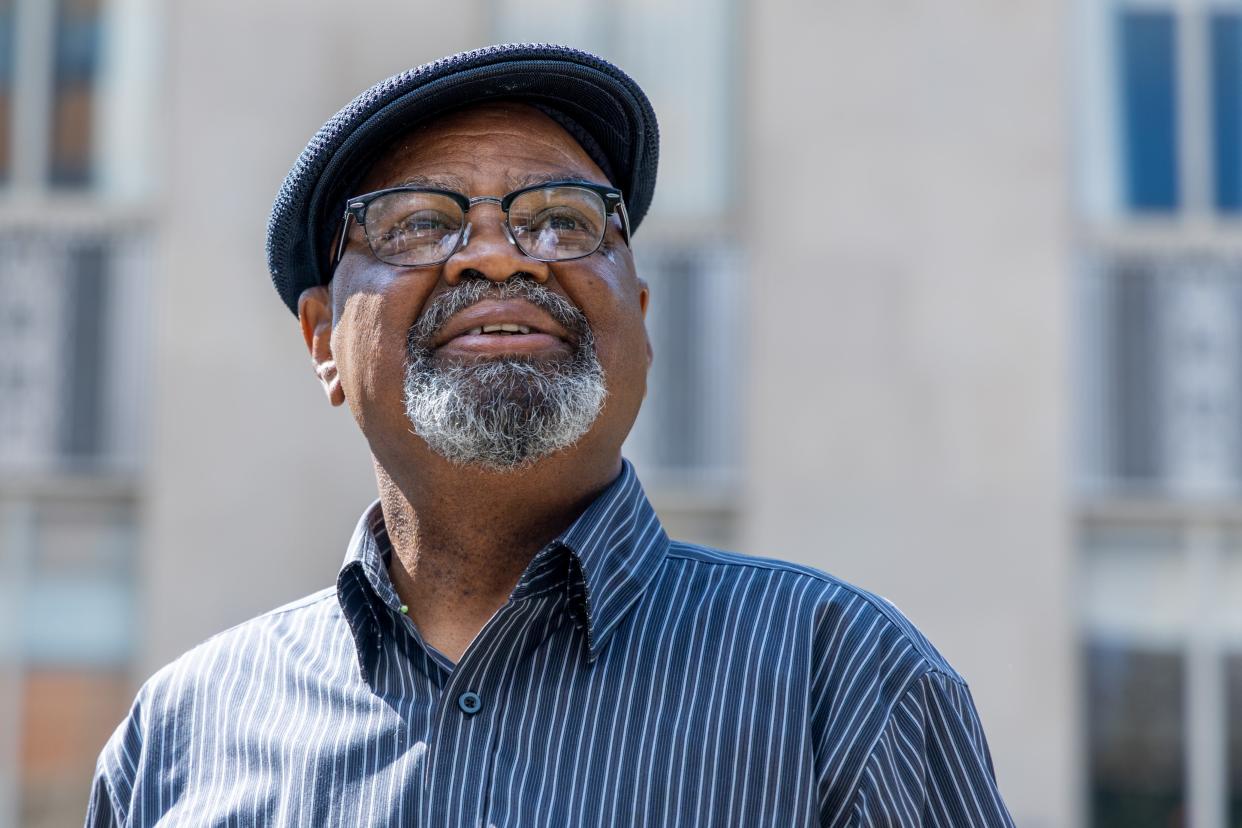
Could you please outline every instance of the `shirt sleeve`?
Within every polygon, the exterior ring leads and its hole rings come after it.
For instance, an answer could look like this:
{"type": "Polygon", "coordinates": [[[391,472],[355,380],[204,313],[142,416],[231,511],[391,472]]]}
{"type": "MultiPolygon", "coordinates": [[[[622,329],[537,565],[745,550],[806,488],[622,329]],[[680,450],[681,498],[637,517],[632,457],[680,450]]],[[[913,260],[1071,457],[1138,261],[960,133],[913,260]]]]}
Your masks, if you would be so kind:
{"type": "Polygon", "coordinates": [[[118,828],[122,824],[117,817],[105,776],[101,768],[97,767],[90,794],[85,821],[85,828],[118,828]]]}
{"type": "Polygon", "coordinates": [[[129,714],[116,730],[103,749],[98,759],[90,793],[85,820],[85,828],[112,828],[130,824],[129,817],[129,806],[141,751],[140,704],[137,700],[129,714]]]}
{"type": "Polygon", "coordinates": [[[894,708],[864,767],[848,824],[853,828],[1013,828],[1014,824],[1000,796],[989,751],[978,715],[967,687],[955,678],[933,670],[915,681],[894,708]]]}

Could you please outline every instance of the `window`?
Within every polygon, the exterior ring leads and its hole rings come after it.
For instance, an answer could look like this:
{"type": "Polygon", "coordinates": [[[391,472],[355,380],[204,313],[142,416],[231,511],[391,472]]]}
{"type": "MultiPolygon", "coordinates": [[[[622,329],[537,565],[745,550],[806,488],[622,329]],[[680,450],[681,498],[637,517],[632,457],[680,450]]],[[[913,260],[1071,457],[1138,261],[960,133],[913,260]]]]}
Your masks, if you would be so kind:
{"type": "Polygon", "coordinates": [[[1242,226],[1236,222],[1242,207],[1242,2],[1227,0],[1080,0],[1081,23],[1078,195],[1081,243],[1076,276],[1075,386],[1078,532],[1082,579],[1083,694],[1089,824],[1098,828],[1180,825],[1211,828],[1242,824],[1242,469],[1242,226]]]}
{"type": "Polygon", "coordinates": [[[0,340],[0,390],[7,404],[0,408],[0,473],[15,474],[134,470],[137,466],[143,414],[140,399],[144,344],[142,328],[134,323],[142,311],[149,286],[150,249],[147,235],[139,228],[102,225],[94,219],[78,223],[63,219],[53,228],[0,228],[0,340]]]}
{"type": "Polygon", "coordinates": [[[1117,0],[1080,0],[1082,25],[1094,42],[1083,57],[1079,99],[1080,201],[1086,218],[1107,220],[1122,217],[1181,219],[1190,214],[1229,218],[1242,212],[1242,4],[1235,0],[1117,0]]]}
{"type": "Polygon", "coordinates": [[[1242,491],[1242,261],[1209,251],[1164,252],[1104,251],[1091,259],[1082,278],[1082,330],[1091,352],[1081,368],[1083,389],[1090,389],[1085,413],[1093,422],[1086,424],[1091,451],[1083,457],[1082,485],[1091,490],[1174,496],[1233,496],[1242,491]]]}
{"type": "Polygon", "coordinates": [[[151,193],[155,88],[158,78],[154,0],[0,0],[0,201],[52,195],[141,204],[151,193]]]}
{"type": "Polygon", "coordinates": [[[1242,811],[1242,635],[1242,515],[1235,510],[1186,518],[1169,509],[1163,516],[1145,508],[1127,518],[1106,509],[1086,516],[1080,537],[1083,554],[1085,721],[1087,727],[1090,824],[1100,828],[1179,825],[1198,826],[1237,825],[1242,811]]]}

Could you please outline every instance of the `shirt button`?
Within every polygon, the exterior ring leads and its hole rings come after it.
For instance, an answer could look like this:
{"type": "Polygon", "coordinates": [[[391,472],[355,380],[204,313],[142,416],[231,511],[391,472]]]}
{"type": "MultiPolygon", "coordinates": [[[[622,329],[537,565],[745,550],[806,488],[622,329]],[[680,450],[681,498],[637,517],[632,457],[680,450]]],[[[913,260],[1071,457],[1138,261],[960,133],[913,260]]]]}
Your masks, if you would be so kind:
{"type": "Polygon", "coordinates": [[[481,698],[477,693],[471,692],[465,692],[460,695],[457,700],[459,708],[468,715],[472,715],[478,712],[482,706],[482,702],[481,698]]]}

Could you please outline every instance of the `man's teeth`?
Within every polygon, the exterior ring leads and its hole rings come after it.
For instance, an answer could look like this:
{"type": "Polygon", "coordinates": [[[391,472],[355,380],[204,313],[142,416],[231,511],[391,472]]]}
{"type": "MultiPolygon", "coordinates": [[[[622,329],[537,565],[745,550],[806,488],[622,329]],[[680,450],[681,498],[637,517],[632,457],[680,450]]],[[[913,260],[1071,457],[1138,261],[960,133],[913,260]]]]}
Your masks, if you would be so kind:
{"type": "Polygon", "coordinates": [[[530,328],[526,326],[510,323],[504,323],[471,328],[466,335],[495,334],[530,334],[530,328]]]}

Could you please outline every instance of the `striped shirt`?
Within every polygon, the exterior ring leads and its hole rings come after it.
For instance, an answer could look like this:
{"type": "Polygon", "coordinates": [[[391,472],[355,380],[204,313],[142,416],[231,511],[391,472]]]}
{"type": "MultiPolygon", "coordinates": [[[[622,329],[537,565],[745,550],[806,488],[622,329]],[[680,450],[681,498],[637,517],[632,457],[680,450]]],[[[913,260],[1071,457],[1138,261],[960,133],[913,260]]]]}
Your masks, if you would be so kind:
{"type": "Polygon", "coordinates": [[[997,788],[987,745],[967,685],[910,622],[884,600],[810,568],[669,541],[628,462],[617,480],[555,541],[536,554],[508,599],[455,664],[421,640],[385,571],[391,552],[378,504],[367,510],[353,536],[336,585],[216,635],[150,678],[98,759],[86,826],[211,825],[256,826],[358,825],[503,828],[538,826],[1012,826],[997,788]]]}

